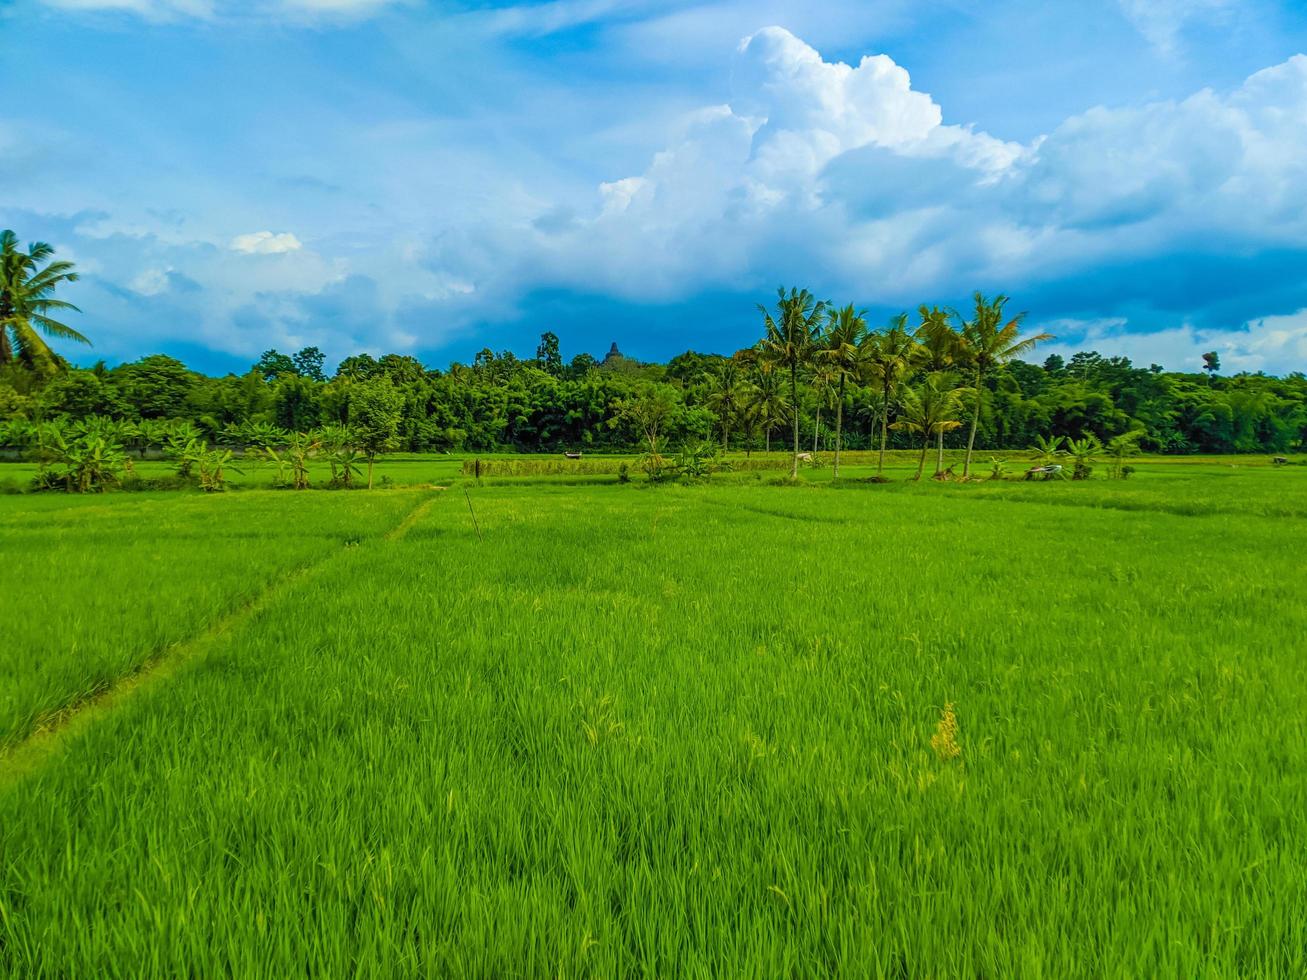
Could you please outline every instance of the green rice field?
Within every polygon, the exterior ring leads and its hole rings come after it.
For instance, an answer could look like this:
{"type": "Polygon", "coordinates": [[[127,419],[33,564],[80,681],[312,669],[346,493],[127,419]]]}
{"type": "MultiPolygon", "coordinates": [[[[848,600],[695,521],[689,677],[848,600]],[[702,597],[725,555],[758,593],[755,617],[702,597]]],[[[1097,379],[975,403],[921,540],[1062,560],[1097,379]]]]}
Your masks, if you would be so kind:
{"type": "MultiPolygon", "coordinates": [[[[254,475],[231,493],[0,494],[0,976],[11,977],[1260,977],[1307,976],[1307,467],[1252,459],[1140,459],[1130,481],[912,483],[916,454],[894,454],[885,484],[867,483],[874,461],[854,456],[839,483],[825,466],[786,486],[778,469],[723,473],[700,485],[619,484],[609,473],[467,479],[461,457],[398,457],[377,465],[388,486],[372,491],[268,491],[254,475]]],[[[0,480],[25,481],[21,464],[3,464],[0,480]]]]}

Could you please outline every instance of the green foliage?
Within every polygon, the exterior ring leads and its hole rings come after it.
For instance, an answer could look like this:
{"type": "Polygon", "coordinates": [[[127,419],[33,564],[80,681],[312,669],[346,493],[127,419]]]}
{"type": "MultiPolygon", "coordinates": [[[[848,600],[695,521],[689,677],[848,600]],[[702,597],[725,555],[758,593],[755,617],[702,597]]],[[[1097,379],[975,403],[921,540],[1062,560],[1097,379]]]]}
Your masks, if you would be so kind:
{"type": "Polygon", "coordinates": [[[639,465],[651,482],[658,483],[675,474],[667,458],[655,451],[649,450],[641,455],[639,465]]]}
{"type": "Polygon", "coordinates": [[[310,346],[302,349],[292,357],[294,371],[304,378],[321,383],[327,381],[323,370],[326,356],[315,346],[310,346]]]}
{"type": "Polygon", "coordinates": [[[974,398],[971,426],[962,478],[969,477],[972,454],[983,408],[986,380],[1000,367],[1032,351],[1038,343],[1054,338],[1045,332],[1024,338],[1019,334],[1025,313],[1020,313],[1004,322],[1006,306],[1010,299],[1002,294],[988,300],[978,291],[974,297],[975,306],[972,319],[964,323],[958,335],[957,360],[972,374],[974,398]]]}
{"type": "Polygon", "coordinates": [[[256,363],[252,366],[252,370],[258,373],[267,381],[271,381],[281,377],[298,374],[294,359],[290,356],[272,349],[264,352],[256,363]]]}
{"type": "Polygon", "coordinates": [[[51,260],[55,250],[48,243],[34,242],[23,252],[14,231],[0,231],[0,368],[15,361],[40,374],[51,374],[57,369],[57,357],[40,335],[87,344],[91,343],[85,336],[54,317],[66,311],[79,312],[73,304],[53,297],[54,290],[79,278],[71,262],[51,260]]]}
{"type": "Polygon", "coordinates": [[[305,490],[310,488],[310,461],[319,454],[322,444],[316,436],[305,433],[292,433],[287,440],[285,448],[280,459],[284,459],[290,478],[290,486],[296,490],[305,490]]]}
{"type": "MultiPolygon", "coordinates": [[[[965,475],[975,450],[1007,450],[1044,439],[1094,437],[1103,442],[1136,430],[1141,451],[1174,453],[1292,452],[1307,440],[1307,376],[1218,375],[1219,358],[1187,373],[1133,366],[1128,359],[1081,350],[1066,360],[1053,354],[1040,365],[1021,360],[1046,333],[1021,334],[1022,317],[1006,313],[1007,298],[978,296],[967,321],[939,307],[922,305],[913,330],[904,315],[869,333],[862,313],[850,304],[838,309],[797,288],[779,291],[775,308],[764,311],[762,339],[730,357],[687,351],[661,366],[616,356],[601,363],[584,352],[563,368],[557,335],[545,333],[533,359],[484,349],[470,366],[454,363],[443,374],[399,353],[348,356],[327,381],[321,351],[309,346],[290,356],[271,349],[243,376],[204,377],[170,356],[154,355],[113,367],[74,368],[28,342],[25,355],[13,345],[44,330],[35,318],[64,309],[51,291],[76,278],[70,267],[49,261],[48,245],[21,250],[10,235],[2,308],[27,310],[25,327],[9,312],[0,359],[0,419],[73,422],[102,416],[130,424],[187,421],[206,442],[240,451],[271,444],[254,427],[302,431],[349,423],[358,384],[390,384],[399,416],[386,445],[413,452],[539,452],[650,449],[650,427],[631,406],[652,400],[659,406],[653,453],[684,441],[718,436],[723,449],[768,450],[783,429],[793,442],[792,472],[797,472],[799,448],[833,449],[836,475],[846,452],[882,445],[886,453],[934,441],[937,473],[946,449],[966,446],[965,475]],[[963,397],[965,431],[936,431],[930,436],[913,427],[905,391],[918,390],[929,378],[963,397]]],[[[164,444],[142,428],[119,441],[142,459],[164,444]]]]}
{"type": "Polygon", "coordinates": [[[1036,454],[1036,461],[1042,465],[1056,465],[1068,454],[1064,448],[1065,437],[1059,435],[1053,436],[1038,435],[1035,440],[1035,444],[1032,448],[1036,454]]]}
{"type": "Polygon", "coordinates": [[[41,459],[43,470],[39,480],[44,487],[60,482],[67,491],[79,493],[98,492],[120,485],[124,471],[130,464],[121,446],[112,435],[93,426],[83,426],[66,433],[58,426],[43,426],[43,436],[41,442],[41,459]]]}
{"type": "Polygon", "coordinates": [[[190,422],[178,420],[167,424],[160,432],[165,457],[173,461],[176,465],[177,475],[185,479],[190,478],[203,446],[199,432],[190,422]]]}
{"type": "Polygon", "coordinates": [[[403,397],[388,378],[379,378],[354,384],[349,391],[349,424],[355,446],[367,458],[368,488],[373,486],[373,466],[377,455],[395,448],[402,415],[403,397]]]}
{"type": "Polygon", "coordinates": [[[562,374],[563,364],[560,352],[559,338],[552,332],[545,332],[542,336],[536,353],[537,361],[541,370],[556,377],[562,374]]]}
{"type": "Polygon", "coordinates": [[[674,397],[665,386],[651,384],[643,386],[630,396],[616,403],[611,425],[617,425],[625,422],[638,432],[648,455],[657,456],[661,440],[669,421],[676,409],[674,397]]]}
{"type": "Polygon", "coordinates": [[[1096,436],[1090,435],[1077,439],[1067,441],[1067,454],[1074,461],[1073,480],[1085,480],[1091,477],[1093,469],[1092,465],[1103,452],[1103,446],[1096,436]]]}
{"type": "Polygon", "coordinates": [[[721,459],[719,447],[710,441],[690,439],[684,442],[672,462],[671,468],[680,477],[692,480],[704,479],[725,465],[721,459]]]}
{"type": "Polygon", "coordinates": [[[233,463],[234,454],[228,449],[206,447],[200,453],[196,461],[199,485],[201,489],[207,492],[220,492],[226,489],[225,470],[241,472],[233,463]]]}
{"type": "Polygon", "coordinates": [[[796,478],[799,462],[798,380],[800,373],[808,368],[815,356],[828,304],[818,300],[805,289],[792,288],[787,294],[782,286],[777,292],[775,315],[762,306],[757,307],[763,316],[764,334],[757,348],[758,358],[773,370],[788,376],[790,385],[790,405],[795,409],[791,414],[793,438],[792,478],[796,478]]]}
{"type": "Polygon", "coordinates": [[[1133,430],[1114,437],[1106,444],[1105,451],[1110,461],[1110,473],[1113,478],[1123,479],[1129,476],[1125,471],[1126,467],[1125,460],[1140,453],[1139,441],[1144,434],[1143,430],[1133,430]]]}

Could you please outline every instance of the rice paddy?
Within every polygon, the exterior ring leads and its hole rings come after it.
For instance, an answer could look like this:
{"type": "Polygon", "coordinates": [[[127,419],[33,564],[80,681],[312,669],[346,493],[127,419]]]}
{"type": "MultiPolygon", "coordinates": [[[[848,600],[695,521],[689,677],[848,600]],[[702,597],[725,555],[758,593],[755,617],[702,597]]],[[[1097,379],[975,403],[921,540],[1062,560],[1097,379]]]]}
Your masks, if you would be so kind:
{"type": "Polygon", "coordinates": [[[741,470],[696,486],[459,476],[462,459],[391,461],[394,488],[372,492],[0,496],[5,637],[0,676],[0,976],[1299,976],[1307,972],[1307,642],[1301,554],[1307,546],[1307,468],[1145,461],[1130,482],[942,484],[901,482],[916,463],[904,455],[883,486],[806,472],[807,486],[770,486],[776,474],[741,470]]]}

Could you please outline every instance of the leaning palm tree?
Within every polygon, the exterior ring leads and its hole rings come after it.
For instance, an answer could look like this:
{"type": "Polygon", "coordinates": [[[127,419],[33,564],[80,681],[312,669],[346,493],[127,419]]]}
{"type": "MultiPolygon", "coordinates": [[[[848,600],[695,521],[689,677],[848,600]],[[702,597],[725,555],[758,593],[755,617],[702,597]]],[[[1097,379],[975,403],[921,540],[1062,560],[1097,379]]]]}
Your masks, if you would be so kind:
{"type": "Polygon", "coordinates": [[[1042,333],[1022,339],[1019,332],[1024,313],[1019,313],[1003,324],[1004,308],[1009,301],[1008,297],[1000,295],[989,301],[978,291],[974,296],[975,309],[974,318],[963,325],[960,337],[960,361],[971,371],[974,388],[974,400],[970,431],[964,465],[963,478],[968,478],[984,394],[984,381],[995,369],[1033,350],[1037,343],[1053,339],[1052,334],[1042,333]]]}
{"type": "Polygon", "coordinates": [[[736,362],[728,359],[717,365],[709,374],[711,389],[706,401],[708,406],[718,414],[722,431],[722,450],[726,453],[729,449],[730,428],[732,421],[739,413],[742,397],[742,381],[739,368],[736,362]]]}
{"type": "Polygon", "coordinates": [[[799,455],[798,380],[800,371],[810,365],[826,307],[825,301],[818,301],[806,290],[791,289],[788,296],[782,286],[779,290],[775,316],[760,304],[759,309],[764,316],[765,334],[759,347],[763,358],[789,375],[793,426],[793,452],[791,478],[797,479],[799,455]]]}
{"type": "Polygon", "coordinates": [[[827,365],[836,383],[836,422],[833,476],[838,479],[842,444],[843,412],[848,381],[856,381],[860,377],[866,352],[866,323],[864,311],[859,311],[851,304],[837,310],[830,310],[827,329],[823,335],[818,355],[827,365]]]}
{"type": "Polygon", "coordinates": [[[89,344],[89,338],[49,315],[52,311],[68,310],[77,311],[76,307],[51,295],[59,285],[78,280],[71,262],[49,260],[55,249],[45,242],[32,242],[25,253],[19,248],[16,235],[10,230],[0,231],[0,366],[16,359],[29,367],[50,369],[54,363],[54,354],[39,334],[89,344]]]}
{"type": "Polygon", "coordinates": [[[901,314],[893,319],[886,329],[871,335],[865,360],[866,366],[865,372],[871,385],[879,392],[883,406],[881,418],[881,440],[877,471],[877,476],[882,474],[888,435],[888,416],[898,390],[904,381],[911,373],[920,356],[920,347],[907,329],[907,314],[901,314]]]}
{"type": "MultiPolygon", "coordinates": [[[[938,307],[922,306],[918,308],[921,321],[914,335],[921,348],[921,368],[930,374],[943,376],[950,373],[956,364],[960,351],[960,339],[951,321],[955,315],[938,307]]],[[[937,434],[936,458],[936,474],[943,470],[943,430],[937,434]]]]}
{"type": "Polygon", "coordinates": [[[919,481],[923,474],[926,455],[932,441],[938,435],[961,427],[962,423],[958,418],[963,409],[962,392],[953,387],[945,375],[932,373],[920,386],[906,388],[901,398],[901,415],[891,427],[919,434],[924,438],[915,479],[919,481]]]}

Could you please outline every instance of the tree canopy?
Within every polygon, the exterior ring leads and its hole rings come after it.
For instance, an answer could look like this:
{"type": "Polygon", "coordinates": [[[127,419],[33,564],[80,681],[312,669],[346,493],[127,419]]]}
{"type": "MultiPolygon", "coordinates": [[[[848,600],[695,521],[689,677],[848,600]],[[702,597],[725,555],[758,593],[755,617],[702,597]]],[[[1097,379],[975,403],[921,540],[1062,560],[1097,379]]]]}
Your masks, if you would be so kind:
{"type": "Polygon", "coordinates": [[[927,304],[877,327],[852,305],[836,307],[799,288],[778,290],[774,308],[761,308],[760,340],[730,355],[686,351],[661,364],[582,352],[563,362],[560,337],[546,330],[532,359],[484,348],[471,361],[434,370],[409,354],[351,355],[328,375],[322,351],[310,345],[290,355],[268,349],[245,373],[210,377],[160,353],[115,366],[72,367],[41,339],[88,340],[52,316],[77,309],[53,292],[77,279],[71,264],[53,260],[51,247],[39,242],[22,249],[11,231],[0,234],[0,420],[106,419],[134,423],[181,419],[211,439],[245,425],[304,431],[330,425],[367,426],[376,450],[459,451],[659,448],[714,439],[725,449],[766,449],[785,431],[797,465],[801,444],[820,451],[877,446],[922,449],[925,440],[970,451],[989,449],[1029,447],[1037,438],[1094,441],[1168,453],[1285,452],[1303,448],[1307,437],[1307,377],[1221,372],[1215,351],[1177,372],[1091,351],[1026,360],[1048,334],[1022,330],[1022,316],[1006,313],[1007,298],[977,296],[969,318],[927,304]],[[658,407],[652,447],[647,407],[658,407]]]}

